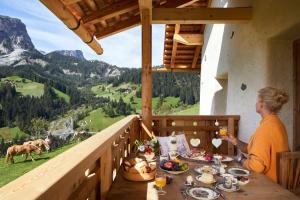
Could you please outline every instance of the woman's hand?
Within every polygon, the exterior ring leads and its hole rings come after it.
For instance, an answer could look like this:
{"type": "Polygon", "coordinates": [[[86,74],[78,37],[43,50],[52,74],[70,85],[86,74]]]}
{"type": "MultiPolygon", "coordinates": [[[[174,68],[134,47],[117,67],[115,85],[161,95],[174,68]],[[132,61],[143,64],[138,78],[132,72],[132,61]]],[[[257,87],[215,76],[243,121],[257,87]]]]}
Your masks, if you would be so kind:
{"type": "Polygon", "coordinates": [[[237,145],[237,138],[232,135],[233,134],[229,134],[225,136],[221,136],[221,139],[224,140],[225,140],[233,144],[233,145],[237,145]]]}

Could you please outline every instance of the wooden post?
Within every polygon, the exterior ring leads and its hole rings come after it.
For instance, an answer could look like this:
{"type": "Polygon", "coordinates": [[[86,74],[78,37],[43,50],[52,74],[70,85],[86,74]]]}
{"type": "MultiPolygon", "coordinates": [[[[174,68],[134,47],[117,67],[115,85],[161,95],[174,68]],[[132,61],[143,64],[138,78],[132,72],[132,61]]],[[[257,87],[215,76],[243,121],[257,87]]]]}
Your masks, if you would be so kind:
{"type": "Polygon", "coordinates": [[[100,183],[101,199],[106,199],[106,196],[108,192],[113,181],[112,178],[112,148],[113,147],[109,146],[106,151],[102,156],[100,159],[100,172],[101,178],[100,183]]]}
{"type": "MultiPolygon", "coordinates": [[[[233,135],[236,136],[235,131],[235,123],[234,118],[230,117],[228,120],[228,133],[233,135]]],[[[235,155],[235,150],[233,145],[229,142],[228,143],[228,155],[235,155]]]]}
{"type": "MultiPolygon", "coordinates": [[[[152,130],[152,28],[151,24],[152,14],[152,0],[139,0],[140,14],[141,18],[142,30],[142,121],[151,133],[152,130]]],[[[145,133],[143,130],[142,139],[146,137],[145,133]]]]}

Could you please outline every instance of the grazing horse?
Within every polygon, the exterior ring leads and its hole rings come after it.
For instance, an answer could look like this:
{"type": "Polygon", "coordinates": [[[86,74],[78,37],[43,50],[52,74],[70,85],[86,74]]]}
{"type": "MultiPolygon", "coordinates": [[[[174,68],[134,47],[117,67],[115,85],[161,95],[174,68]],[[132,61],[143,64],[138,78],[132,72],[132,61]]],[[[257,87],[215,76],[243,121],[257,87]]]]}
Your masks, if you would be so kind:
{"type": "Polygon", "coordinates": [[[14,145],[8,148],[7,151],[6,158],[6,162],[12,161],[11,162],[11,163],[15,163],[14,162],[13,156],[20,154],[26,154],[26,156],[25,160],[27,160],[28,154],[29,154],[33,162],[34,161],[35,161],[31,154],[33,152],[40,154],[41,153],[41,149],[35,145],[29,144],[21,145],[14,145]]]}
{"type": "Polygon", "coordinates": [[[40,148],[42,148],[43,145],[44,147],[47,151],[47,153],[50,148],[49,144],[47,144],[49,143],[41,139],[38,139],[33,141],[28,141],[23,143],[24,145],[29,144],[36,146],[40,148]]]}

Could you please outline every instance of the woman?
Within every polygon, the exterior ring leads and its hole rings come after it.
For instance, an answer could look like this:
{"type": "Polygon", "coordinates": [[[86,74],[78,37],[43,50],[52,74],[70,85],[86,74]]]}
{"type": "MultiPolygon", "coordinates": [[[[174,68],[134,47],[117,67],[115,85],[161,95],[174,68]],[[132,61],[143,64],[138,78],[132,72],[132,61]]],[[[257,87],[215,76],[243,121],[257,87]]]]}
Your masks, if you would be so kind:
{"type": "Polygon", "coordinates": [[[284,125],[277,115],[281,109],[283,104],[284,104],[288,101],[288,97],[287,93],[281,90],[274,88],[270,87],[266,87],[258,91],[258,96],[256,106],[256,112],[261,115],[262,119],[259,126],[254,133],[250,139],[249,144],[247,144],[239,140],[232,135],[227,136],[222,138],[230,142],[243,152],[249,155],[248,159],[241,160],[244,167],[256,172],[263,173],[270,178],[275,182],[277,182],[276,167],[276,154],[279,152],[289,151],[287,133],[284,125]]]}

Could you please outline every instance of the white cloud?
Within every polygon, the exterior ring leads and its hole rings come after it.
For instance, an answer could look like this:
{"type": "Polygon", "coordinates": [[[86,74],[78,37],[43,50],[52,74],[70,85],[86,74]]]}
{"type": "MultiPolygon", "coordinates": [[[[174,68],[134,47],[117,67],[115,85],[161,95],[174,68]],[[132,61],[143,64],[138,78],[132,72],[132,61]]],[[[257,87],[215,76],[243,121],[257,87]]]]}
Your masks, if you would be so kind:
{"type": "MultiPolygon", "coordinates": [[[[104,50],[104,54],[100,56],[97,55],[84,43],[46,8],[43,4],[38,1],[32,0],[0,0],[0,13],[13,17],[16,17],[20,19],[26,24],[28,32],[36,48],[48,52],[63,49],[78,49],[83,51],[84,55],[87,59],[93,59],[102,60],[111,64],[123,67],[141,67],[141,35],[140,26],[109,37],[99,41],[104,50]]],[[[162,65],[164,30],[164,25],[153,25],[153,38],[152,40],[153,48],[152,54],[153,58],[152,65],[162,65]]]]}

